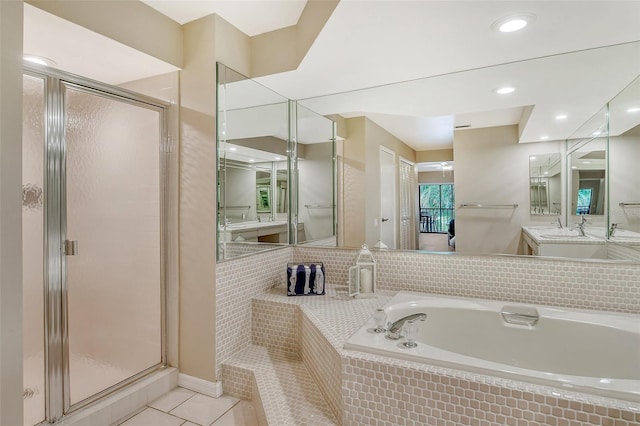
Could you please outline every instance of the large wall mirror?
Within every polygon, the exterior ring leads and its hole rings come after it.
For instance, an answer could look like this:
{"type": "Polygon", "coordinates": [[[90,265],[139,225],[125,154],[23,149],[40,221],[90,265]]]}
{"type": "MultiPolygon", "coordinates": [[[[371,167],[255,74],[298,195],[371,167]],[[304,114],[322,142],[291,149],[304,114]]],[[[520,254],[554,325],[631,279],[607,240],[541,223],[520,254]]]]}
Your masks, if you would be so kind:
{"type": "MultiPolygon", "coordinates": [[[[629,85],[640,73],[636,59],[640,53],[640,42],[523,61],[360,90],[300,100],[290,104],[289,113],[298,126],[291,139],[303,141],[307,114],[319,123],[328,121],[319,139],[312,136],[300,146],[291,161],[287,183],[276,176],[287,167],[271,166],[271,206],[277,206],[293,194],[297,197],[283,202],[289,208],[296,241],[334,245],[336,229],[340,230],[340,245],[353,248],[366,241],[372,246],[380,240],[380,224],[384,218],[375,212],[381,204],[379,151],[383,148],[393,151],[396,159],[405,158],[413,168],[413,163],[455,164],[455,171],[438,171],[454,189],[455,247],[451,243],[450,228],[442,230],[444,248],[434,250],[472,254],[530,254],[523,243],[523,227],[537,227],[557,242],[563,237],[575,235],[580,225],[610,243],[611,224],[616,224],[615,236],[621,241],[631,232],[640,232],[640,185],[633,160],[638,158],[638,151],[626,151],[623,146],[638,150],[638,125],[629,120],[635,107],[626,105],[638,100],[638,82],[629,85]],[[464,82],[489,87],[486,96],[496,96],[491,90],[498,76],[519,76],[521,87],[536,87],[570,81],[562,95],[539,103],[534,90],[493,114],[477,114],[465,102],[464,82]],[[427,127],[437,122],[447,122],[450,129],[442,149],[421,151],[412,148],[404,130],[427,127]],[[450,121],[425,119],[437,114],[438,109],[425,110],[425,103],[419,101],[430,97],[440,99],[442,109],[470,108],[459,112],[450,121]],[[593,83],[603,78],[602,69],[588,65],[606,63],[606,78],[616,82],[608,97],[592,90],[593,83]],[[566,107],[566,97],[580,99],[569,118],[562,119],[553,114],[566,107]],[[340,184],[337,204],[335,190],[321,189],[331,172],[340,184]],[[331,143],[324,149],[318,141],[338,138],[338,150],[331,143]],[[312,161],[316,152],[332,159],[324,163],[312,161]],[[329,115],[337,124],[337,132],[330,128],[329,115]],[[576,63],[581,65],[581,75],[574,74],[576,63]],[[550,73],[556,76],[552,83],[544,76],[550,73]],[[303,187],[307,181],[314,183],[306,191],[303,187]],[[389,114],[390,110],[402,112],[400,116],[389,114]],[[530,72],[544,69],[545,73],[530,72]]],[[[421,226],[419,191],[416,184],[413,217],[416,239],[424,237],[421,231],[440,228],[421,226]]],[[[594,256],[579,251],[552,256],[619,259],[605,250],[594,256]]],[[[414,168],[417,183],[422,185],[421,174],[414,168]]],[[[256,79],[268,85],[269,77],[256,79]]],[[[275,220],[282,210],[276,207],[275,220]]],[[[310,122],[309,129],[319,128],[310,122]]],[[[395,173],[400,174],[399,160],[395,173]]]]}
{"type": "Polygon", "coordinates": [[[336,246],[334,158],[335,144],[334,125],[331,120],[297,104],[222,64],[217,64],[218,220],[218,261],[283,245],[300,243],[336,246]]]}

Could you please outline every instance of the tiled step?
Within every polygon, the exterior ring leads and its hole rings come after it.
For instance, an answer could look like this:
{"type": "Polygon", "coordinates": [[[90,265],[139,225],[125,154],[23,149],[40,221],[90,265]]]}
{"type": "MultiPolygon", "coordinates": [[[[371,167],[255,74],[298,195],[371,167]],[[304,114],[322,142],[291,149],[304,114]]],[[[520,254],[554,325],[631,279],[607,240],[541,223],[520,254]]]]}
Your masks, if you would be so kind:
{"type": "Polygon", "coordinates": [[[336,420],[318,387],[309,374],[301,360],[283,352],[260,346],[252,345],[223,363],[222,370],[225,393],[237,397],[254,401],[258,414],[262,408],[267,424],[275,426],[328,425],[338,425],[336,420]]]}

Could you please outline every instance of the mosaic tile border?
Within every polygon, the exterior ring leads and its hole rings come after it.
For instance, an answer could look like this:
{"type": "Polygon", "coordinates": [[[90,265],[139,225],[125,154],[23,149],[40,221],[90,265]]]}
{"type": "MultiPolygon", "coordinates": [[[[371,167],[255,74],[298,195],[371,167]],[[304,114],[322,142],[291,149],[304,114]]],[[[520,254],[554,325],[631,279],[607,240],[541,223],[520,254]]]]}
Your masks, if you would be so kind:
{"type": "MultiPolygon", "coordinates": [[[[456,254],[439,254],[397,251],[378,251],[373,253],[377,263],[377,289],[396,291],[407,290],[447,295],[594,310],[633,313],[640,313],[640,264],[621,262],[594,262],[564,259],[560,260],[532,257],[500,256],[471,256],[456,254]]],[[[327,279],[333,284],[346,284],[348,267],[354,264],[357,257],[356,249],[294,247],[294,258],[298,261],[320,260],[325,264],[327,279]]]]}

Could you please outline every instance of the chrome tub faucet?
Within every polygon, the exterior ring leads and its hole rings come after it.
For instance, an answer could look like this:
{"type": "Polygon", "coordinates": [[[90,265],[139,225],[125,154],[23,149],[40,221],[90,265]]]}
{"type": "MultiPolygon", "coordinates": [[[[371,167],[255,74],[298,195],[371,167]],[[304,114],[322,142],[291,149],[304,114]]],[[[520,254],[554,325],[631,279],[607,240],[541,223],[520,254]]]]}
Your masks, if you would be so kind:
{"type": "Polygon", "coordinates": [[[403,327],[406,322],[414,320],[424,321],[427,317],[427,313],[416,313],[404,317],[398,320],[391,324],[388,328],[388,332],[385,337],[392,340],[397,340],[403,337],[401,333],[403,327]]]}

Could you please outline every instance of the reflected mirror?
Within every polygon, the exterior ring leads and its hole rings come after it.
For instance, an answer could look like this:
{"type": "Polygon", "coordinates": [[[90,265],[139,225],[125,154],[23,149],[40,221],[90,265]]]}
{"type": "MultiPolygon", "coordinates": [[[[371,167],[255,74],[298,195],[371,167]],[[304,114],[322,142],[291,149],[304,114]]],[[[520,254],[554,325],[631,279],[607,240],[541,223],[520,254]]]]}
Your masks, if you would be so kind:
{"type": "Polygon", "coordinates": [[[286,165],[289,124],[289,103],[287,99],[219,63],[217,69],[218,83],[217,87],[218,173],[218,260],[272,248],[276,244],[289,244],[286,165]],[[284,169],[284,177],[280,172],[284,169]]]}
{"type": "Polygon", "coordinates": [[[335,133],[333,121],[295,103],[230,69],[222,64],[218,64],[218,87],[217,94],[218,116],[218,261],[271,248],[276,244],[301,243],[328,246],[336,246],[335,157],[335,133]]]}
{"type": "Polygon", "coordinates": [[[561,215],[562,182],[561,175],[561,157],[560,153],[550,153],[546,154],[533,155],[529,157],[530,200],[531,215],[561,215]]]}
{"type": "Polygon", "coordinates": [[[570,221],[577,222],[576,216],[588,215],[599,223],[604,221],[600,218],[594,217],[606,215],[607,169],[607,146],[608,142],[606,106],[579,128],[567,143],[567,169],[568,209],[570,221]]]}
{"type": "Polygon", "coordinates": [[[610,166],[609,170],[610,188],[609,200],[610,212],[608,231],[608,248],[609,258],[615,259],[640,261],[640,174],[637,169],[640,161],[640,76],[609,103],[609,156],[610,166]]]}

